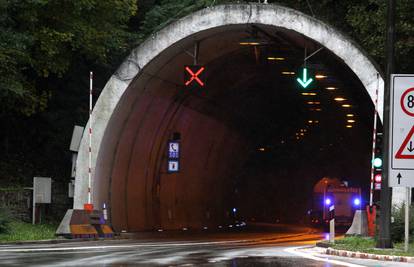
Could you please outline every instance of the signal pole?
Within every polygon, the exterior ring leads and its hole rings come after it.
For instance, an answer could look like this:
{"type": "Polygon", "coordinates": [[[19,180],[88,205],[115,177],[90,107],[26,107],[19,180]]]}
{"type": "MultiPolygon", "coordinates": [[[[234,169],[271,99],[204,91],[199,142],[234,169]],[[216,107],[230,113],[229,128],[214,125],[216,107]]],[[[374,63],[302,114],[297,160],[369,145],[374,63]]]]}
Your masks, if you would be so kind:
{"type": "Polygon", "coordinates": [[[391,189],[389,186],[389,123],[390,101],[390,96],[391,74],[394,73],[394,56],[395,48],[394,44],[395,38],[395,20],[396,0],[389,0],[387,8],[387,26],[386,49],[386,71],[384,97],[383,120],[383,163],[384,161],[383,175],[381,187],[380,205],[379,234],[377,244],[377,248],[392,248],[391,235],[390,236],[391,213],[391,189]]]}

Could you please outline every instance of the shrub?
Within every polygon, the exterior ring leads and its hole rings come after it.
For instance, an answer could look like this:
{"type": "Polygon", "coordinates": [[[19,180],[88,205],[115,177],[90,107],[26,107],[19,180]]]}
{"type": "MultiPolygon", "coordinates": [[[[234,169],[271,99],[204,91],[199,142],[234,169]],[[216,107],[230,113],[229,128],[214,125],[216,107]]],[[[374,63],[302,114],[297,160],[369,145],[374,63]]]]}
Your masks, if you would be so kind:
{"type": "MultiPolygon", "coordinates": [[[[391,237],[394,242],[400,242],[404,240],[405,230],[405,205],[401,205],[403,206],[394,206],[392,210],[392,216],[394,219],[392,223],[391,224],[391,237]]],[[[410,220],[409,229],[409,235],[413,237],[414,231],[414,208],[412,205],[410,208],[410,216],[409,222],[410,220]]]]}
{"type": "Polygon", "coordinates": [[[11,218],[10,214],[5,210],[1,208],[0,209],[0,233],[4,233],[8,231],[10,226],[11,218]]]}

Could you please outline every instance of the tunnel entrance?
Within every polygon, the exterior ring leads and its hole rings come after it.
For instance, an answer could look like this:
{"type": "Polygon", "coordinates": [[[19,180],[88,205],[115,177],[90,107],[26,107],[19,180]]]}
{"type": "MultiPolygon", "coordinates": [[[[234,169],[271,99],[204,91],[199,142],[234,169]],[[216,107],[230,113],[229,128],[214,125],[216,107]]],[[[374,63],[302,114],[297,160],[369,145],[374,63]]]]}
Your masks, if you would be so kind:
{"type": "MultiPolygon", "coordinates": [[[[116,230],[139,231],[143,230],[215,227],[235,219],[269,222],[300,222],[310,204],[313,185],[323,177],[335,177],[346,180],[353,185],[367,189],[369,181],[373,113],[372,94],[373,88],[383,86],[382,80],[377,80],[375,67],[360,73],[335,52],[325,43],[288,28],[259,22],[254,19],[270,9],[293,13],[296,19],[290,23],[299,23],[298,12],[277,6],[238,5],[239,12],[251,14],[239,24],[231,23],[198,31],[189,30],[190,34],[169,45],[144,65],[128,59],[107,86],[125,86],[121,93],[112,90],[108,96],[118,95],[119,101],[107,99],[102,101],[113,101],[113,111],[109,113],[107,123],[102,130],[94,176],[93,201],[98,207],[105,203],[109,205],[111,221],[116,230]],[[194,89],[184,86],[184,66],[195,64],[205,66],[205,87],[194,89]],[[167,144],[173,139],[179,139],[181,146],[180,171],[176,173],[167,173],[167,144]],[[305,89],[296,81],[305,66],[315,80],[305,89]],[[196,62],[193,51],[196,43],[199,47],[196,62]]],[[[234,14],[233,6],[222,6],[215,9],[234,14]]],[[[354,54],[358,66],[365,64],[358,55],[354,54]]],[[[163,46],[150,41],[142,46],[163,46]]],[[[192,25],[198,25],[191,16],[186,21],[192,25]]],[[[184,25],[181,20],[176,27],[184,25]]],[[[303,15],[306,20],[314,20],[303,15]]]]}

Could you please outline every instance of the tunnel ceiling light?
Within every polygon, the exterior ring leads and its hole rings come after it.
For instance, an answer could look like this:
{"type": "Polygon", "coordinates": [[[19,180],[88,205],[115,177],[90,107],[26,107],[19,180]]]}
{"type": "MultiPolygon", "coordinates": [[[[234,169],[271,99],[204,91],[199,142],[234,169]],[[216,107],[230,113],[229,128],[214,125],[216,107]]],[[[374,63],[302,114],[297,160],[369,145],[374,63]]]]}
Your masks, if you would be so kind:
{"type": "Polygon", "coordinates": [[[264,149],[266,148],[262,147],[257,150],[264,152],[266,150],[264,149]]]}
{"type": "Polygon", "coordinates": [[[286,59],[283,57],[268,57],[266,58],[270,61],[283,61],[286,59]]]}
{"type": "Polygon", "coordinates": [[[247,46],[256,46],[261,44],[258,42],[239,42],[240,45],[247,46]]]}
{"type": "Polygon", "coordinates": [[[239,44],[243,46],[257,46],[263,44],[264,44],[259,38],[255,37],[246,37],[241,39],[240,38],[239,44]]]}
{"type": "Polygon", "coordinates": [[[347,120],[348,123],[355,123],[355,120],[351,119],[347,120]]]}
{"type": "Polygon", "coordinates": [[[315,78],[318,79],[324,79],[328,77],[328,76],[320,74],[315,75],[315,78]]]}
{"type": "Polygon", "coordinates": [[[352,128],[354,126],[350,125],[346,125],[346,128],[352,128]]]}
{"type": "Polygon", "coordinates": [[[313,93],[304,92],[300,93],[305,96],[315,96],[318,94],[311,92],[313,93]]]}
{"type": "Polygon", "coordinates": [[[327,90],[336,90],[339,88],[335,87],[326,87],[327,90]]]}
{"type": "Polygon", "coordinates": [[[345,116],[350,117],[354,117],[354,114],[348,114],[345,116]]]}
{"type": "Polygon", "coordinates": [[[343,104],[342,107],[348,108],[353,107],[349,104],[343,104]]]}
{"type": "Polygon", "coordinates": [[[319,112],[323,110],[320,108],[310,108],[309,111],[315,111],[319,112]]]}
{"type": "Polygon", "coordinates": [[[313,122],[313,120],[308,120],[308,123],[312,124],[313,122]]]}
{"type": "Polygon", "coordinates": [[[282,74],[285,75],[295,75],[295,72],[287,71],[283,71],[282,74]]]}
{"type": "Polygon", "coordinates": [[[341,102],[347,100],[345,98],[341,97],[335,97],[334,100],[338,102],[341,102]]]}

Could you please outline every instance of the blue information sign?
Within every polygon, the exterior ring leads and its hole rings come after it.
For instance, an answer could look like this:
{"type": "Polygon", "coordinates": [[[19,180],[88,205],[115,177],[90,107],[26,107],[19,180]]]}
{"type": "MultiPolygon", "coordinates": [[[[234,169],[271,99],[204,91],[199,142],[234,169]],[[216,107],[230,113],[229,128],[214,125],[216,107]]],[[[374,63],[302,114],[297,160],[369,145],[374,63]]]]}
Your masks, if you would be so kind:
{"type": "Polygon", "coordinates": [[[179,170],[179,161],[177,160],[169,160],[168,163],[168,172],[178,172],[179,170]]]}
{"type": "Polygon", "coordinates": [[[180,143],[176,141],[170,141],[168,144],[168,172],[173,173],[173,172],[177,172],[179,171],[179,167],[180,147],[180,143]]]}
{"type": "Polygon", "coordinates": [[[179,157],[180,147],[178,142],[169,142],[169,153],[168,157],[171,159],[178,159],[179,157]]]}

